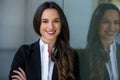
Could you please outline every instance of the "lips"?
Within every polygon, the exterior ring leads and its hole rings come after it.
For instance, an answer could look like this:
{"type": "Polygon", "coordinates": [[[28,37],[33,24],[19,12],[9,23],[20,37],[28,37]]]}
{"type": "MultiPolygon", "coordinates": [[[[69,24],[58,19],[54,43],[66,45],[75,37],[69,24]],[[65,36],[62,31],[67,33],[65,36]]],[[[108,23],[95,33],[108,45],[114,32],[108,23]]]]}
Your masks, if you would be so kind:
{"type": "Polygon", "coordinates": [[[113,32],[110,31],[106,31],[106,34],[110,36],[112,36],[116,33],[112,31],[113,32]]]}
{"type": "Polygon", "coordinates": [[[51,35],[55,34],[56,31],[54,30],[52,31],[46,31],[47,34],[51,35]]]}

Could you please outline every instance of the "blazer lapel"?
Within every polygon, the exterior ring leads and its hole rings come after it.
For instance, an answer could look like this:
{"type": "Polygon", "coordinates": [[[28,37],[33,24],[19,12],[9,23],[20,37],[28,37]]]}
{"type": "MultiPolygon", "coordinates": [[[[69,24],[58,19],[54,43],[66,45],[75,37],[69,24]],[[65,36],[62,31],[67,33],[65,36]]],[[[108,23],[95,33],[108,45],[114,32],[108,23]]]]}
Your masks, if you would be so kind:
{"type": "Polygon", "coordinates": [[[32,45],[33,52],[32,55],[33,61],[32,59],[33,63],[32,67],[33,65],[33,72],[36,80],[41,80],[41,58],[40,60],[41,56],[40,58],[40,52],[39,41],[36,42],[36,43],[32,45]]]}
{"type": "Polygon", "coordinates": [[[117,46],[117,53],[116,54],[117,58],[118,70],[118,74],[120,80],[120,46],[118,44],[117,46]]]}
{"type": "Polygon", "coordinates": [[[52,77],[52,80],[58,80],[58,74],[57,67],[54,65],[52,77]]]}
{"type": "Polygon", "coordinates": [[[106,67],[104,69],[104,80],[110,80],[108,71],[106,67]]]}

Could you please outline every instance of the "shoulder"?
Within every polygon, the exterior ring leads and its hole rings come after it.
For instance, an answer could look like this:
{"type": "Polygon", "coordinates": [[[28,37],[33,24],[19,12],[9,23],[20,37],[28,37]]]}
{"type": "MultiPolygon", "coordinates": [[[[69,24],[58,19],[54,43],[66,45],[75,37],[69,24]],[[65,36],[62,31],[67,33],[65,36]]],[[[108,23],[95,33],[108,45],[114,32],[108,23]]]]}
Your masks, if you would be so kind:
{"type": "Polygon", "coordinates": [[[116,43],[117,48],[120,48],[120,44],[116,43]]]}
{"type": "Polygon", "coordinates": [[[117,52],[120,52],[120,44],[118,44],[116,43],[117,52]]]}
{"type": "Polygon", "coordinates": [[[18,52],[21,51],[19,52],[23,52],[29,49],[30,45],[24,44],[20,46],[18,50],[18,52]]]}
{"type": "Polygon", "coordinates": [[[36,41],[36,42],[29,44],[24,44],[19,47],[16,53],[16,55],[23,55],[24,56],[29,55],[32,50],[35,50],[33,49],[37,46],[39,46],[39,41],[36,41]]]}
{"type": "Polygon", "coordinates": [[[16,55],[26,55],[23,53],[27,53],[29,50],[29,45],[24,44],[22,45],[18,48],[18,49],[16,53],[16,55]]]}
{"type": "Polygon", "coordinates": [[[39,46],[39,40],[35,42],[30,44],[25,44],[21,45],[19,49],[24,50],[30,50],[34,49],[35,46],[35,48],[39,46]]]}

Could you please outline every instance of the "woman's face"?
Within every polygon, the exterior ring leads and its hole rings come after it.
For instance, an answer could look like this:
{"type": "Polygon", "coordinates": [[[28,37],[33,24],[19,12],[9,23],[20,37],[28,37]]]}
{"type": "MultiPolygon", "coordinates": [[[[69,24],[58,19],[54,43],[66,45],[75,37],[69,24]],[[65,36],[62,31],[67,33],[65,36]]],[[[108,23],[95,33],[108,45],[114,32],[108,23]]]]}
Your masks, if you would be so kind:
{"type": "Polygon", "coordinates": [[[100,23],[99,30],[100,39],[103,41],[113,42],[113,41],[118,33],[119,33],[120,27],[120,21],[118,12],[114,10],[107,10],[103,16],[103,17],[100,23]]]}
{"type": "Polygon", "coordinates": [[[60,33],[61,29],[61,22],[60,17],[56,9],[45,9],[43,12],[42,16],[41,17],[41,22],[40,31],[42,39],[46,42],[51,41],[56,41],[57,37],[60,33]]]}

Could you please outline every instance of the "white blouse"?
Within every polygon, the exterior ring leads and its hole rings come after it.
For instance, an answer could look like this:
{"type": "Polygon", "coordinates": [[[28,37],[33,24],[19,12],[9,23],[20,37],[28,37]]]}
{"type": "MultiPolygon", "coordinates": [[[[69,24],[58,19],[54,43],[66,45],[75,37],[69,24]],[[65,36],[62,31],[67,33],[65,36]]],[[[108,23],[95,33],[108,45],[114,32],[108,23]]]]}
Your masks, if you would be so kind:
{"type": "Polygon", "coordinates": [[[118,77],[118,68],[117,64],[116,51],[116,45],[115,40],[110,46],[110,56],[109,54],[110,59],[109,60],[106,64],[107,69],[109,74],[110,80],[119,80],[118,77]]]}
{"type": "Polygon", "coordinates": [[[41,59],[41,74],[42,80],[52,80],[52,75],[53,71],[54,63],[49,56],[48,49],[48,44],[44,43],[41,38],[39,42],[40,49],[41,53],[40,51],[41,59]]]}

